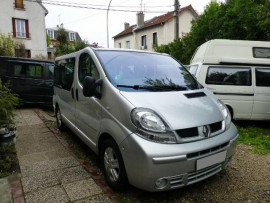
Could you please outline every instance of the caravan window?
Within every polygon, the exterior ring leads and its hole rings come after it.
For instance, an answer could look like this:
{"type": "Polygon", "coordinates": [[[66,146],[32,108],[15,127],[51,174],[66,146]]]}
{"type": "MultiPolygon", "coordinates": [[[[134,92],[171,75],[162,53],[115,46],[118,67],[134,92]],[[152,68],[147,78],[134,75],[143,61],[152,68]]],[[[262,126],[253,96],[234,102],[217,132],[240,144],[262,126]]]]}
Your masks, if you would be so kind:
{"type": "Polygon", "coordinates": [[[270,87],[270,68],[256,68],[256,86],[269,87],[270,87]]]}
{"type": "Polygon", "coordinates": [[[270,58],[270,48],[266,48],[254,47],[253,50],[253,54],[254,58],[270,58]]]}
{"type": "Polygon", "coordinates": [[[206,81],[206,84],[222,85],[226,85],[245,86],[251,86],[251,68],[233,67],[212,66],[211,66],[210,66],[208,70],[206,81]]]}

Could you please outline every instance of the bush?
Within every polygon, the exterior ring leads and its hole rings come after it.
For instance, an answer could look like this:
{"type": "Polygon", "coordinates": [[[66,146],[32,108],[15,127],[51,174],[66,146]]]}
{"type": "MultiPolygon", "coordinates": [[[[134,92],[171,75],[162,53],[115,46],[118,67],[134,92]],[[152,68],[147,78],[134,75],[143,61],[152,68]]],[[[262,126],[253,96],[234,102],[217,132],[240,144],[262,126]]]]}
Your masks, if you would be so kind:
{"type": "Polygon", "coordinates": [[[13,122],[14,116],[13,111],[14,111],[16,106],[18,105],[19,101],[18,95],[15,94],[11,92],[9,88],[5,85],[3,85],[1,79],[0,80],[0,127],[1,127],[12,124],[13,122]]]}

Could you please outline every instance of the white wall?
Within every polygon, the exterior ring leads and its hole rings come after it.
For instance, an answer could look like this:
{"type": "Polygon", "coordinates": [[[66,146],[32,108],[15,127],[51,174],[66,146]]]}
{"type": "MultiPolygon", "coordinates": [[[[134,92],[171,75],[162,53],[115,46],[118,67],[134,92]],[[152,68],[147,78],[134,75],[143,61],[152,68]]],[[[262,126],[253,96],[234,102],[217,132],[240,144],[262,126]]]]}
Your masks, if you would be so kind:
{"type": "Polygon", "coordinates": [[[121,44],[121,48],[127,49],[125,48],[127,48],[126,45],[126,41],[130,41],[130,49],[135,49],[135,45],[134,38],[133,34],[128,34],[126,35],[125,35],[119,38],[114,39],[114,48],[120,48],[119,45],[120,42],[121,44]]]}
{"type": "MultiPolygon", "coordinates": [[[[47,57],[46,31],[45,30],[45,12],[41,5],[35,2],[24,1],[25,9],[23,10],[14,8],[14,2],[16,1],[10,0],[2,0],[0,8],[0,32],[7,34],[13,32],[12,23],[12,18],[17,18],[24,19],[28,20],[29,24],[29,29],[30,39],[19,39],[21,41],[25,44],[26,49],[31,50],[31,57],[35,57],[37,55],[41,54],[47,57]]],[[[19,38],[13,38],[15,41],[19,38]]]]}
{"type": "MultiPolygon", "coordinates": [[[[146,35],[147,41],[147,49],[145,50],[154,51],[152,46],[153,38],[153,32],[157,32],[158,45],[167,44],[173,41],[174,39],[174,19],[172,18],[171,20],[167,22],[163,25],[155,26],[141,30],[134,32],[131,34],[120,37],[114,40],[114,46],[115,48],[119,48],[119,42],[121,42],[122,46],[121,48],[125,48],[125,41],[128,39],[132,40],[132,43],[131,48],[134,49],[141,49],[141,36],[146,35]]],[[[182,33],[186,33],[190,32],[192,26],[191,21],[195,18],[192,12],[188,9],[184,10],[179,16],[179,35],[180,39],[182,37],[182,33]]]]}

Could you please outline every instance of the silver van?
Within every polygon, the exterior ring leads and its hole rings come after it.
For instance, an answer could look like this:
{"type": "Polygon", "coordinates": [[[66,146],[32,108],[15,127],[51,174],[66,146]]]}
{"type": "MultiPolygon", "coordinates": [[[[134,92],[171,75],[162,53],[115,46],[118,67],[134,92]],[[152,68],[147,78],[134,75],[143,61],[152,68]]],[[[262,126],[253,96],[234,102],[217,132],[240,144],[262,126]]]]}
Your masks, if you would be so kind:
{"type": "Polygon", "coordinates": [[[105,179],[109,186],[117,190],[124,189],[127,183],[147,191],[160,191],[178,188],[192,184],[207,178],[221,171],[231,161],[234,151],[238,134],[236,127],[231,121],[230,113],[224,104],[220,101],[210,92],[199,84],[183,66],[169,55],[135,50],[111,49],[93,49],[88,47],[78,52],[56,58],[56,64],[54,77],[54,93],[53,100],[58,126],[60,130],[67,126],[89,146],[100,157],[105,179]]]}

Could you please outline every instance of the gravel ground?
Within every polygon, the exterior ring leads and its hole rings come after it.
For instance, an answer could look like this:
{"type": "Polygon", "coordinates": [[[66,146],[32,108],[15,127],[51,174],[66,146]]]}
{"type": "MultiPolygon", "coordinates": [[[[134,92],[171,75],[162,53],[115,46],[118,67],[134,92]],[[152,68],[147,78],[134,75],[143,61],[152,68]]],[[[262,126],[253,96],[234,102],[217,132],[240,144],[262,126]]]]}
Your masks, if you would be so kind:
{"type": "MultiPolygon", "coordinates": [[[[251,152],[252,147],[241,144],[237,146],[235,155],[230,165],[225,170],[214,176],[201,182],[195,184],[187,187],[165,192],[153,193],[142,191],[131,186],[125,191],[119,194],[124,201],[125,202],[199,202],[252,202],[264,203],[262,202],[270,203],[270,154],[264,155],[255,154],[251,152]]],[[[52,116],[53,114],[51,110],[45,109],[46,113],[52,116]]],[[[97,167],[96,159],[93,159],[93,165],[97,167]]]]}

